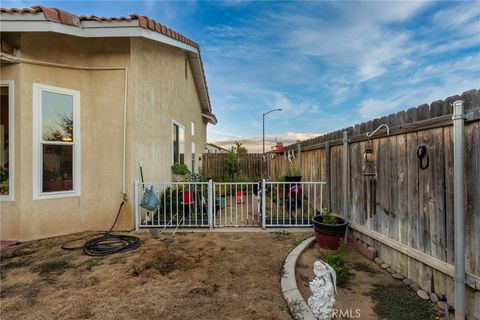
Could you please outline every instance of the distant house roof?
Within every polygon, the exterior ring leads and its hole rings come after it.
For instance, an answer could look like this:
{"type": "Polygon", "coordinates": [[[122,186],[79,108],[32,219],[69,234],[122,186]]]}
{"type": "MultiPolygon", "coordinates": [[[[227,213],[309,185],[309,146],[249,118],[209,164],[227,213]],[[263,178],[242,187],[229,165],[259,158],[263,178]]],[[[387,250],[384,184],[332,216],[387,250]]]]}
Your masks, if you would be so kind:
{"type": "Polygon", "coordinates": [[[212,143],[206,143],[206,146],[210,146],[219,150],[225,151],[228,152],[228,150],[212,143]]]}
{"type": "MultiPolygon", "coordinates": [[[[15,8],[0,8],[0,31],[5,32],[54,32],[83,37],[144,37],[180,48],[186,51],[192,66],[195,82],[204,116],[215,125],[217,120],[212,111],[204,68],[199,45],[194,41],[148,17],[137,14],[131,14],[126,17],[114,17],[78,16],[60,9],[42,6],[32,6],[34,7],[21,9],[15,8]]],[[[1,49],[2,53],[12,54],[12,48],[2,42],[1,49]]]]}

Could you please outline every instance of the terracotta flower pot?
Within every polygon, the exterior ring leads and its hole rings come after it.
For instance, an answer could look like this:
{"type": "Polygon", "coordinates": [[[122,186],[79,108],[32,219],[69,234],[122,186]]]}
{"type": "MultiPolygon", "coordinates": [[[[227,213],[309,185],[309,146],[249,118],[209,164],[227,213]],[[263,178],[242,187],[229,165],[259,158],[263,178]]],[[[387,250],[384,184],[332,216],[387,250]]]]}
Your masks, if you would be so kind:
{"type": "Polygon", "coordinates": [[[338,216],[335,216],[337,224],[327,224],[323,223],[323,215],[316,215],[312,220],[314,227],[314,232],[317,242],[320,247],[328,249],[335,250],[340,246],[341,242],[345,237],[346,231],[348,224],[348,220],[338,216]]]}
{"type": "Polygon", "coordinates": [[[242,191],[237,191],[236,194],[236,200],[237,204],[242,204],[244,201],[244,192],[242,191]]]}

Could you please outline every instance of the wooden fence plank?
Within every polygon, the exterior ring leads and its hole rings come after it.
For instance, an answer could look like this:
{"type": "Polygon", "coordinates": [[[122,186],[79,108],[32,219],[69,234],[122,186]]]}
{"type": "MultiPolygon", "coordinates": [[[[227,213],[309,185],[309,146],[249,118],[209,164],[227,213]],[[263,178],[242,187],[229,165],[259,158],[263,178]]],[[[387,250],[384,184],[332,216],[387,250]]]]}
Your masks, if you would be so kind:
{"type": "Polygon", "coordinates": [[[477,121],[477,123],[465,127],[465,203],[465,232],[466,236],[465,243],[465,254],[466,272],[480,273],[480,125],[477,121]]]}

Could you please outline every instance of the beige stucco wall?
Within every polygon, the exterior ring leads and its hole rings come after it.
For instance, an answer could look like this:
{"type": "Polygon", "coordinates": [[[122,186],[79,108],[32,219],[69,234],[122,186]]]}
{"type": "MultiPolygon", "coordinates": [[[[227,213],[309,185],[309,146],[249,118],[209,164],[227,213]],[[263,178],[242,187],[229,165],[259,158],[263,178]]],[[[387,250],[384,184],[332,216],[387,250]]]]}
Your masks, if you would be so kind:
{"type": "Polygon", "coordinates": [[[131,93],[132,106],[130,110],[130,118],[137,120],[129,122],[129,133],[133,134],[132,138],[134,151],[130,160],[134,165],[128,167],[134,170],[129,174],[132,179],[139,179],[138,166],[141,160],[146,181],[171,181],[171,167],[173,159],[172,130],[172,119],[185,127],[185,163],[191,170],[191,142],[195,142],[196,148],[197,168],[201,168],[200,158],[206,143],[206,121],[201,115],[201,107],[196,90],[190,65],[186,64],[189,72],[185,79],[185,62],[186,54],[179,49],[161,44],[144,38],[133,38],[131,44],[131,79],[135,84],[131,93]],[[191,121],[195,122],[195,136],[191,135],[191,121]],[[153,144],[158,147],[152,148],[153,144]]]}
{"type": "MultiPolygon", "coordinates": [[[[10,202],[0,202],[0,239],[29,240],[90,230],[106,230],[112,222],[122,198],[122,161],[124,81],[123,71],[85,71],[34,65],[23,63],[1,66],[1,80],[15,80],[15,200],[10,202]],[[32,83],[38,83],[81,91],[81,196],[69,198],[33,200],[32,173],[32,83]]],[[[173,118],[185,125],[186,147],[186,163],[190,165],[190,121],[195,121],[197,155],[202,150],[206,139],[206,125],[201,116],[200,108],[191,72],[186,81],[184,75],[184,54],[173,48],[145,40],[124,38],[110,39],[87,39],[55,34],[23,34],[12,42],[20,49],[22,58],[92,67],[109,66],[129,68],[128,108],[127,119],[127,192],[129,200],[123,210],[119,224],[120,230],[133,228],[133,183],[138,177],[138,162],[143,161],[146,178],[150,180],[169,180],[172,154],[171,135],[171,122],[173,118]]]]}

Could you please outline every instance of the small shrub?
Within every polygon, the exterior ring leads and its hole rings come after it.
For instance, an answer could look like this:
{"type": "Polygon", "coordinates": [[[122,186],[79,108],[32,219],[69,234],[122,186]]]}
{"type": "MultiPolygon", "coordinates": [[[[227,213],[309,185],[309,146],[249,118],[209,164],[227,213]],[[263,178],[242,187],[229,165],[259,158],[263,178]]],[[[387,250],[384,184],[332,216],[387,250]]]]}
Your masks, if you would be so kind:
{"type": "Polygon", "coordinates": [[[335,216],[331,214],[333,213],[332,212],[326,208],[323,211],[323,215],[322,222],[325,224],[331,224],[329,225],[337,224],[337,220],[335,216]]]}
{"type": "Polygon", "coordinates": [[[322,260],[329,265],[335,270],[337,278],[337,285],[340,286],[346,282],[352,274],[350,266],[346,263],[345,258],[346,252],[346,248],[344,243],[342,243],[337,251],[333,253],[327,251],[323,256],[322,260]]]}
{"type": "Polygon", "coordinates": [[[297,176],[301,176],[301,172],[294,164],[290,164],[285,175],[286,176],[293,177],[297,176]]]}
{"type": "Polygon", "coordinates": [[[177,163],[173,165],[172,164],[171,170],[172,168],[172,173],[180,175],[185,175],[189,173],[190,173],[187,166],[185,164],[177,163]]]}
{"type": "Polygon", "coordinates": [[[232,179],[239,175],[240,171],[240,165],[237,154],[233,148],[229,151],[227,155],[226,166],[226,175],[227,179],[232,179]]]}

